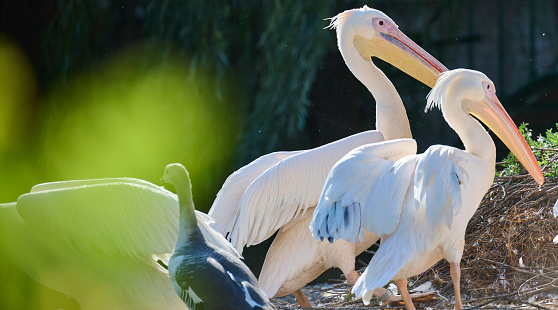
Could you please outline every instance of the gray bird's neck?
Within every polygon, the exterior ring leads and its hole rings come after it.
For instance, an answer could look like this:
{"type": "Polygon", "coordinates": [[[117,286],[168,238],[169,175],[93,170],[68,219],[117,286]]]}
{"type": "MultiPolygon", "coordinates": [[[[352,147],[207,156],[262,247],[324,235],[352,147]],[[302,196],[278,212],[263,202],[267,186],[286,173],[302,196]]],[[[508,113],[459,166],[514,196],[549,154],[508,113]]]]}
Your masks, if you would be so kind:
{"type": "Polygon", "coordinates": [[[191,187],[188,181],[187,186],[181,186],[175,187],[179,200],[179,231],[178,235],[177,244],[179,244],[187,240],[191,239],[197,235],[202,234],[197,224],[197,219],[195,214],[194,205],[192,198],[191,187]]]}

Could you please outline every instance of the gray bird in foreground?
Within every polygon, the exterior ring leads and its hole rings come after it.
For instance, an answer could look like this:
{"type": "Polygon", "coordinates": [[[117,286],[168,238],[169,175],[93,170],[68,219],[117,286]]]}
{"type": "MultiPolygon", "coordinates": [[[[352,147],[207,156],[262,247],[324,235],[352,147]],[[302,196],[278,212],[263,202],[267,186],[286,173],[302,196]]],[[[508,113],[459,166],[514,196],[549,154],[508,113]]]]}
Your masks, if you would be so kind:
{"type": "Polygon", "coordinates": [[[165,169],[163,181],[173,185],[177,192],[180,210],[179,231],[173,254],[169,262],[169,273],[174,289],[189,309],[274,309],[264,292],[259,288],[256,278],[245,264],[237,257],[206,242],[197,225],[192,197],[191,184],[187,170],[180,164],[168,164],[165,169]]]}

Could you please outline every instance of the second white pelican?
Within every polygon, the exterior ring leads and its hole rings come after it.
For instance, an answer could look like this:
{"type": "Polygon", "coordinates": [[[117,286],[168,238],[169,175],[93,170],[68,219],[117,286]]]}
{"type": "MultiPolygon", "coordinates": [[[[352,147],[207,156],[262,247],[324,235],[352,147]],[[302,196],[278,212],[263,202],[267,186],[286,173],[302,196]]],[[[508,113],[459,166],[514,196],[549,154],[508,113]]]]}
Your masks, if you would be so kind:
{"type": "Polygon", "coordinates": [[[455,292],[455,309],[463,309],[460,292],[460,269],[459,264],[463,251],[466,225],[494,180],[496,149],[490,136],[483,127],[473,116],[488,126],[516,156],[539,185],[544,182],[544,177],[530,148],[497,98],[493,84],[482,72],[460,69],[444,73],[428,96],[427,109],[436,106],[440,107],[447,122],[464,142],[465,150],[439,145],[432,146],[425,153],[416,155],[416,142],[411,139],[401,139],[362,146],[347,154],[331,171],[311,223],[312,234],[317,238],[342,238],[351,242],[358,238],[362,238],[363,230],[374,231],[382,237],[382,244],[353,288],[353,292],[367,304],[370,300],[375,289],[394,279],[408,310],[414,309],[407,290],[407,278],[422,273],[444,257],[450,264],[450,272],[455,292]]]}

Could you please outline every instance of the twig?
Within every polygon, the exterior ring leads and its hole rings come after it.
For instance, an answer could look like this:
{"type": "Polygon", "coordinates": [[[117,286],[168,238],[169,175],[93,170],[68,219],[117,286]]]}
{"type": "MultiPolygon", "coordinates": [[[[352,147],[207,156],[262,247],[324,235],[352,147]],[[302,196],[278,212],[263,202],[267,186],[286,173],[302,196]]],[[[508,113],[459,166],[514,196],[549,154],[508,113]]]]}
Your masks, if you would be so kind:
{"type": "Polygon", "coordinates": [[[558,149],[544,148],[533,148],[536,150],[543,151],[558,152],[558,149]]]}
{"type": "MultiPolygon", "coordinates": [[[[468,303],[472,303],[488,299],[488,301],[477,306],[464,308],[468,310],[477,309],[484,309],[483,307],[489,304],[499,301],[506,301],[516,303],[524,304],[540,309],[547,310],[551,310],[551,309],[523,300],[509,298],[510,296],[514,296],[516,294],[512,293],[510,294],[506,294],[498,296],[491,298],[483,298],[465,301],[468,303]]],[[[503,308],[498,308],[501,309],[503,308]]]]}
{"type": "Polygon", "coordinates": [[[368,266],[368,264],[364,262],[359,258],[358,261],[359,263],[366,267],[368,266]]]}
{"type": "Polygon", "coordinates": [[[504,176],[499,177],[495,177],[494,180],[498,182],[499,181],[506,181],[519,180],[527,178],[531,177],[530,176],[529,174],[524,174],[522,175],[504,176]]]}

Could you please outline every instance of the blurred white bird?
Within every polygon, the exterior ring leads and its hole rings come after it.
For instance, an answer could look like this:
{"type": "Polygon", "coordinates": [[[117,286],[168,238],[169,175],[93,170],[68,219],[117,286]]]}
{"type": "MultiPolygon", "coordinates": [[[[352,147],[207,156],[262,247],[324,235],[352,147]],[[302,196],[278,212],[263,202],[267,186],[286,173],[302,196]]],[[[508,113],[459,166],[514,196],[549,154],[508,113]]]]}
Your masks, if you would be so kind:
{"type": "MultiPolygon", "coordinates": [[[[168,273],[161,265],[167,263],[178,235],[178,200],[176,195],[151,183],[137,179],[120,178],[48,183],[37,185],[30,192],[19,197],[17,203],[0,204],[0,252],[3,258],[19,268],[35,280],[45,286],[75,298],[83,310],[111,309],[124,310],[186,309],[185,305],[174,292],[168,273]]],[[[217,247],[224,249],[233,255],[239,255],[223,236],[208,226],[210,219],[207,215],[196,211],[197,223],[206,240],[217,247]]]]}
{"type": "MultiPolygon", "coordinates": [[[[322,187],[330,170],[336,162],[351,150],[363,144],[399,138],[411,138],[411,132],[404,106],[392,83],[371,61],[371,57],[377,57],[392,64],[432,88],[440,73],[447,70],[443,65],[399,31],[397,26],[385,13],[365,7],[346,11],[332,18],[329,27],[337,30],[338,47],[350,71],[369,89],[376,101],[376,130],[360,133],[311,150],[272,153],[261,157],[232,174],[223,185],[209,213],[215,221],[214,228],[228,237],[238,251],[242,251],[244,247],[260,243],[278,231],[265,259],[259,279],[261,286],[268,296],[281,296],[294,292],[301,305],[310,306],[300,289],[330,267],[339,267],[350,283],[355,283],[359,274],[354,270],[355,257],[379,239],[374,232],[365,233],[364,242],[350,243],[341,240],[332,244],[319,242],[313,239],[308,228],[313,210],[318,202],[322,187]]],[[[386,289],[379,289],[377,294],[388,298],[386,289]]],[[[393,296],[390,300],[398,299],[393,296]]]]}
{"type": "Polygon", "coordinates": [[[450,261],[450,272],[455,291],[456,309],[463,309],[460,293],[460,269],[459,264],[463,251],[466,225],[494,180],[496,148],[490,136],[483,127],[472,115],[493,130],[523,164],[539,185],[544,182],[544,177],[530,148],[496,96],[493,83],[481,72],[460,69],[443,73],[429,95],[427,109],[437,106],[441,108],[445,119],[460,137],[466,150],[440,145],[431,146],[425,153],[416,155],[416,142],[411,139],[401,139],[365,145],[354,150],[337,163],[330,173],[311,223],[312,234],[317,238],[342,238],[351,242],[363,236],[363,230],[373,231],[382,236],[382,244],[353,288],[353,292],[367,304],[370,300],[375,289],[394,279],[408,310],[414,309],[407,290],[407,278],[422,273],[442,258],[450,261]]]}

